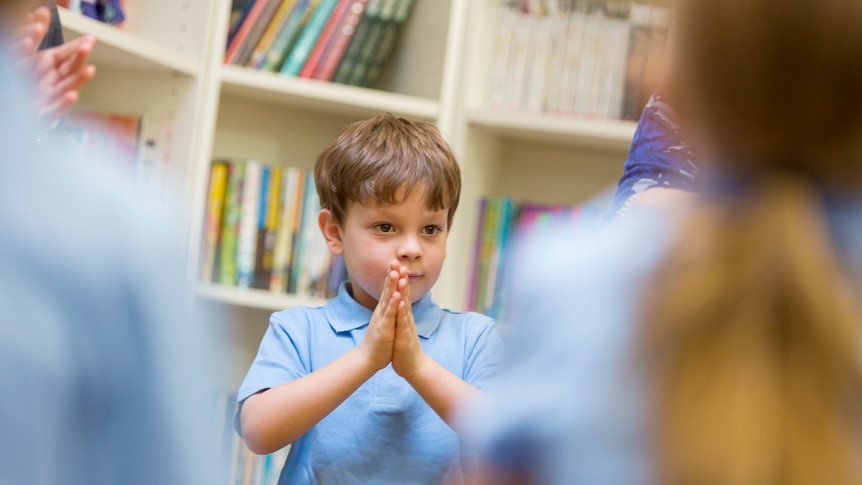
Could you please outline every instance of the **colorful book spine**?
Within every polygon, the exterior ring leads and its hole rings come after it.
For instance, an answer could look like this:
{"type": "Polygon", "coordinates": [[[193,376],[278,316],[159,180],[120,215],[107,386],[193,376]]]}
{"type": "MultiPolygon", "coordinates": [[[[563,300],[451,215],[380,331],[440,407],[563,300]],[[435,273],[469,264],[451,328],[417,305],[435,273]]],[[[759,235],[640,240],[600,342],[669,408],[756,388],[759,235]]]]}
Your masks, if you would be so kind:
{"type": "Polygon", "coordinates": [[[286,20],[279,30],[272,44],[261,62],[257,67],[262,70],[277,72],[281,67],[308,19],[316,7],[316,0],[297,0],[286,20]]]}
{"type": "Polygon", "coordinates": [[[414,0],[400,0],[391,20],[384,25],[381,38],[380,43],[374,58],[369,66],[366,77],[363,81],[363,86],[370,87],[375,87],[382,75],[383,69],[393,52],[402,27],[408,18],[414,4],[414,0]]]}
{"type": "Polygon", "coordinates": [[[273,266],[274,251],[276,235],[281,209],[282,167],[272,167],[270,172],[263,231],[263,244],[259,247],[260,253],[260,267],[256,268],[254,288],[269,289],[273,266]]]}
{"type": "Polygon", "coordinates": [[[255,1],[248,13],[242,21],[242,23],[238,28],[232,42],[228,45],[224,60],[224,64],[235,64],[245,41],[267,2],[267,0],[255,0],[255,1]]]}
{"type": "Polygon", "coordinates": [[[229,175],[225,198],[225,205],[222,224],[221,241],[219,252],[218,277],[219,284],[232,286],[236,284],[237,273],[236,268],[237,240],[239,224],[241,213],[241,201],[245,166],[244,162],[234,162],[229,165],[229,175]]]}
{"type": "Polygon", "coordinates": [[[273,258],[273,269],[270,284],[270,290],[283,293],[287,291],[294,240],[296,236],[299,219],[298,215],[303,195],[303,182],[304,176],[301,170],[291,167],[286,170],[283,181],[281,218],[278,227],[273,258]]]}
{"type": "Polygon", "coordinates": [[[383,0],[368,0],[365,11],[356,28],[348,45],[347,49],[338,65],[333,78],[333,82],[344,84],[348,84],[354,67],[359,58],[360,53],[364,44],[373,25],[380,14],[380,9],[382,8],[383,0]]]}
{"type": "Polygon", "coordinates": [[[357,86],[363,86],[365,82],[370,66],[381,46],[385,28],[387,23],[391,21],[394,14],[399,3],[399,0],[384,0],[379,16],[371,21],[367,36],[360,50],[359,55],[351,72],[348,83],[357,86]]]}
{"type": "Polygon", "coordinates": [[[266,219],[268,208],[270,186],[271,166],[263,165],[261,169],[261,174],[257,223],[257,230],[255,236],[255,252],[251,284],[249,286],[257,288],[263,268],[264,245],[266,234],[266,219]]]}
{"type": "Polygon", "coordinates": [[[327,56],[337,29],[343,22],[345,18],[352,0],[337,0],[336,6],[329,17],[314,46],[307,59],[299,72],[298,77],[303,78],[312,78],[314,73],[318,70],[325,56],[327,56]]]}
{"type": "Polygon", "coordinates": [[[244,21],[255,2],[254,0],[233,0],[230,14],[228,34],[226,44],[226,48],[231,45],[240,27],[244,21]]]}
{"type": "Polygon", "coordinates": [[[228,176],[228,164],[224,162],[214,162],[211,168],[208,192],[208,200],[205,218],[204,237],[201,252],[199,281],[208,282],[213,281],[216,257],[221,226],[222,215],[224,207],[228,176]]]}
{"type": "Polygon", "coordinates": [[[366,5],[368,0],[352,0],[346,15],[336,31],[330,48],[318,69],[313,74],[314,79],[325,81],[332,81],[335,75],[339,65],[349,46],[358,26],[364,15],[366,5]]]}
{"type": "Polygon", "coordinates": [[[283,75],[297,76],[312,50],[325,25],[338,1],[339,0],[321,0],[287,57],[280,71],[283,75]]]}
{"type": "Polygon", "coordinates": [[[235,65],[245,65],[249,62],[254,51],[265,31],[271,22],[276,10],[280,5],[283,0],[266,0],[265,4],[254,24],[249,31],[247,36],[241,47],[234,63],[235,65]]]}
{"type": "Polygon", "coordinates": [[[247,66],[256,68],[261,65],[268,51],[275,40],[276,36],[281,28],[285,23],[295,3],[295,0],[283,0],[276,11],[273,15],[272,19],[254,49],[250,58],[246,64],[247,66]]]}
{"type": "Polygon", "coordinates": [[[262,171],[262,167],[259,162],[252,160],[246,162],[245,177],[242,190],[241,211],[238,236],[236,260],[237,274],[236,286],[246,288],[251,286],[254,269],[257,229],[258,225],[262,171]]]}

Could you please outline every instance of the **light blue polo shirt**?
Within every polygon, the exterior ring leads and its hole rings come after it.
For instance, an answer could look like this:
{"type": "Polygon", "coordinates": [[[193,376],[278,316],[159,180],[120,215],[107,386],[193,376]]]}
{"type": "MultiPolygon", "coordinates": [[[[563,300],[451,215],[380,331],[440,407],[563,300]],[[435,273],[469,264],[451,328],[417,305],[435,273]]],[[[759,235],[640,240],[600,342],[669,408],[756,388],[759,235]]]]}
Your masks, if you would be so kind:
{"type": "MultiPolygon", "coordinates": [[[[437,484],[446,482],[471,464],[468,452],[459,438],[404,379],[398,376],[390,365],[378,372],[329,415],[293,444],[278,484],[339,483],[437,484]]],[[[336,298],[319,308],[299,307],[274,313],[254,361],[238,392],[239,404],[255,393],[299,378],[325,366],[359,344],[366,332],[372,312],[355,301],[343,283],[336,298]]],[[[479,389],[486,389],[489,382],[498,372],[502,361],[503,344],[491,318],[475,313],[460,313],[442,309],[433,302],[429,293],[413,305],[414,317],[424,352],[455,375],[479,389]]]]}

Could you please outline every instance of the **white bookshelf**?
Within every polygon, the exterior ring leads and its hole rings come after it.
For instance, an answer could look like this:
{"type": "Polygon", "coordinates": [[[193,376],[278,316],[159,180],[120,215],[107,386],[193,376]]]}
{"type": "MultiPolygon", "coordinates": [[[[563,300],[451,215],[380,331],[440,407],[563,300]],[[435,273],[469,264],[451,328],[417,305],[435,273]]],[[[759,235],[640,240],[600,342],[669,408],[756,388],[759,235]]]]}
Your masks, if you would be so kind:
{"type": "MultiPolygon", "coordinates": [[[[68,37],[91,33],[99,40],[93,55],[99,74],[82,94],[82,104],[100,109],[135,113],[172,121],[173,143],[169,163],[182,189],[177,209],[187,216],[189,273],[192,280],[197,270],[210,162],[216,158],[255,158],[265,162],[311,168],[316,157],[348,123],[387,111],[407,118],[435,122],[452,145],[460,161],[463,175],[463,194],[448,248],[446,268],[433,292],[438,304],[458,310],[465,308],[479,198],[490,195],[506,195],[539,202],[579,203],[603,191],[618,180],[635,125],[630,122],[576,119],[488,111],[483,104],[499,0],[418,0],[377,90],[295,79],[222,64],[231,0],[152,0],[130,2],[129,23],[121,30],[61,10],[61,18],[68,37]]],[[[241,348],[230,350],[238,368],[248,365],[271,312],[296,305],[321,305],[322,300],[196,283],[200,307],[234,315],[241,348]]]]}
{"type": "Polygon", "coordinates": [[[158,74],[171,74],[176,73],[193,77],[199,73],[201,68],[200,59],[196,59],[160,43],[77,14],[64,9],[58,9],[65,36],[70,39],[85,34],[93,35],[98,41],[92,56],[93,62],[101,66],[106,66],[111,69],[158,74]]]}
{"type": "Polygon", "coordinates": [[[358,87],[282,76],[271,72],[263,72],[237,66],[223,66],[220,71],[221,75],[222,92],[227,95],[252,100],[261,100],[286,109],[297,108],[351,117],[370,117],[383,112],[388,112],[413,119],[433,121],[438,117],[438,104],[436,100],[423,98],[404,94],[367,89],[358,87]]]}

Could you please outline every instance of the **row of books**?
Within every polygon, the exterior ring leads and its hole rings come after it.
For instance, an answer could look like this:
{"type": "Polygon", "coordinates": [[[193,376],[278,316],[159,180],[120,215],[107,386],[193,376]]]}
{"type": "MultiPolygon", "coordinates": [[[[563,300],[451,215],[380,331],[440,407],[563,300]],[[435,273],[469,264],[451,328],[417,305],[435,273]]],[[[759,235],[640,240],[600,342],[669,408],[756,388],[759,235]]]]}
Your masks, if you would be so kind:
{"type": "Polygon", "coordinates": [[[509,284],[515,276],[515,267],[531,249],[531,242],[553,237],[562,229],[582,230],[592,230],[600,227],[604,218],[604,212],[600,207],[589,204],[578,206],[553,205],[517,202],[508,197],[491,197],[480,200],[480,212],[476,234],[468,304],[470,309],[502,320],[507,310],[502,304],[508,300],[509,284]]]}
{"type": "Polygon", "coordinates": [[[124,22],[126,18],[125,16],[127,0],[57,0],[57,5],[71,11],[80,13],[85,16],[116,26],[121,26],[124,22]]]}
{"type": "Polygon", "coordinates": [[[411,12],[415,0],[234,0],[231,25],[224,62],[292,76],[373,88],[379,81],[386,63],[393,51],[401,29],[411,12]]]}
{"type": "Polygon", "coordinates": [[[170,145],[170,141],[172,130],[170,121],[161,122],[134,114],[101,112],[77,108],[64,117],[52,136],[58,136],[71,155],[83,160],[109,164],[111,168],[120,173],[128,185],[128,189],[133,191],[145,202],[162,202],[166,194],[170,145]]]}
{"type": "Polygon", "coordinates": [[[346,271],[341,257],[332,257],[317,224],[320,206],[312,173],[298,168],[266,164],[255,160],[219,160],[211,164],[200,266],[200,281],[244,288],[258,288],[276,292],[318,297],[330,297],[335,295],[341,282],[346,280],[346,271]]]}
{"type": "Polygon", "coordinates": [[[270,454],[264,455],[258,455],[251,452],[242,439],[235,431],[233,426],[236,407],[236,394],[228,391],[217,392],[215,403],[215,427],[216,445],[219,452],[222,469],[222,476],[227,477],[225,483],[229,485],[277,485],[279,476],[289,452],[290,446],[270,454]]]}
{"type": "Polygon", "coordinates": [[[666,43],[669,11],[664,7],[618,0],[503,0],[496,48],[489,78],[489,107],[494,110],[615,119],[637,120],[657,84],[666,43]]]}

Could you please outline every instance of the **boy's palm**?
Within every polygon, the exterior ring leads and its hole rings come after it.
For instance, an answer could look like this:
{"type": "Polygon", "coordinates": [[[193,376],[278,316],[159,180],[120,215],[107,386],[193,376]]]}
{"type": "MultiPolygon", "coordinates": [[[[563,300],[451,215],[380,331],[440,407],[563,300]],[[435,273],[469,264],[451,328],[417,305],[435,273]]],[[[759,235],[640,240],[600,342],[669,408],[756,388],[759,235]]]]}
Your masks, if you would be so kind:
{"type": "Polygon", "coordinates": [[[406,279],[400,279],[399,284],[399,290],[403,295],[402,301],[398,307],[395,326],[395,339],[392,360],[393,369],[401,377],[408,379],[416,373],[421,366],[425,355],[420,343],[412,311],[412,303],[409,291],[409,285],[406,279]]]}
{"type": "Polygon", "coordinates": [[[393,264],[387,274],[381,296],[371,318],[366,334],[358,347],[365,355],[369,363],[374,370],[379,370],[387,366],[392,359],[395,337],[396,315],[403,296],[397,291],[400,277],[397,265],[393,264]]]}

